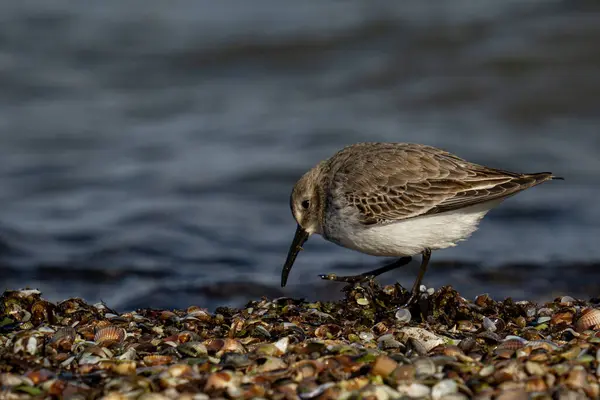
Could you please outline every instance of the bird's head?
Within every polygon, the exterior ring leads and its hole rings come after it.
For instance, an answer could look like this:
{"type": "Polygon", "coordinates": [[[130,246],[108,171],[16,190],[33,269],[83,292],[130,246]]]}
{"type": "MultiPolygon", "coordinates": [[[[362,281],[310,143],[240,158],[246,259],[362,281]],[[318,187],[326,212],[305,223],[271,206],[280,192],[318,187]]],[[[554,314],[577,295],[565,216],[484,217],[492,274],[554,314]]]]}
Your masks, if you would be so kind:
{"type": "Polygon", "coordinates": [[[307,240],[309,236],[315,233],[322,234],[322,216],[323,208],[322,184],[320,180],[323,162],[309,171],[300,178],[294,186],[290,198],[290,206],[293,216],[297,223],[297,228],[283,268],[281,283],[282,287],[286,285],[288,274],[292,267],[298,253],[302,248],[303,243],[307,240]]]}

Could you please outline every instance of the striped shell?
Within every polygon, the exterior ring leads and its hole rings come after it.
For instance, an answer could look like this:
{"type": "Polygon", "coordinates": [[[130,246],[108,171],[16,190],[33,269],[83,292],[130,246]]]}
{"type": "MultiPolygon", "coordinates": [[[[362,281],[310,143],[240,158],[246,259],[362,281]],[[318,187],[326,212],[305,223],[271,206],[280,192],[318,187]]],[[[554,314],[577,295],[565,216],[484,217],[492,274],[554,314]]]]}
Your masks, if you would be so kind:
{"type": "Polygon", "coordinates": [[[158,365],[162,365],[171,363],[173,361],[173,357],[169,355],[148,355],[143,358],[144,363],[148,366],[158,365]]]}
{"type": "Polygon", "coordinates": [[[505,340],[497,346],[496,350],[506,350],[515,351],[524,347],[526,343],[526,341],[520,338],[512,338],[505,340]]]}
{"type": "Polygon", "coordinates": [[[100,345],[107,346],[117,343],[122,343],[125,338],[126,333],[124,329],[118,327],[112,326],[108,326],[98,330],[94,337],[94,341],[100,345]]]}
{"type": "Polygon", "coordinates": [[[592,330],[600,328],[600,309],[589,308],[583,311],[582,315],[576,323],[575,325],[577,332],[582,332],[588,330],[592,330]]]}

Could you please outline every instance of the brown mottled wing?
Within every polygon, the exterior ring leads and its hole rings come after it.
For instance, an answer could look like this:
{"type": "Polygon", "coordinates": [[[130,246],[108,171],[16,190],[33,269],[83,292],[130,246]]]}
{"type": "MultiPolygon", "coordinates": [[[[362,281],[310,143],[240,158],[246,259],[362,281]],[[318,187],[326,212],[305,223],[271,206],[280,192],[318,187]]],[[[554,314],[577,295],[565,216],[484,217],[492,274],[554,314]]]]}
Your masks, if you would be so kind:
{"type": "Polygon", "coordinates": [[[382,224],[409,218],[449,211],[497,199],[501,199],[552,178],[551,173],[544,173],[528,175],[493,169],[470,163],[460,158],[437,148],[415,144],[402,144],[366,143],[349,147],[341,151],[333,158],[330,166],[331,188],[333,192],[342,197],[346,206],[350,205],[357,208],[360,222],[366,225],[382,224]]]}

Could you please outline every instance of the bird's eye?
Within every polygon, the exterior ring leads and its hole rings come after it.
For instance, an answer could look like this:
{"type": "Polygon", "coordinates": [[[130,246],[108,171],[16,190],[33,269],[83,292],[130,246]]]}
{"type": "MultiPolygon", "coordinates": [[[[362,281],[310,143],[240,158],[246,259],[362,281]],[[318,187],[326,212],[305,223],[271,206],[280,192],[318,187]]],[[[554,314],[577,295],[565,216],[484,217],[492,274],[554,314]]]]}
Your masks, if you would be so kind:
{"type": "Polygon", "coordinates": [[[304,209],[308,209],[309,207],[309,200],[305,200],[303,201],[302,201],[301,205],[304,209]]]}

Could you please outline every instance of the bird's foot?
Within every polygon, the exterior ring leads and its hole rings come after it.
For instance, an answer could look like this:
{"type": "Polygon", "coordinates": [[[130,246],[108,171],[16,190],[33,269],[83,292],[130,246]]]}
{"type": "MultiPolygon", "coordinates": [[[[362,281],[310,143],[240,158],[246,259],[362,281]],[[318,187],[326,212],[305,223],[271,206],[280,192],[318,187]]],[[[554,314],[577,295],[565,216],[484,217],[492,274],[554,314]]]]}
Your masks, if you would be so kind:
{"type": "Polygon", "coordinates": [[[417,302],[420,296],[420,293],[418,292],[412,292],[410,297],[409,298],[400,308],[408,308],[413,305],[417,302]]]}
{"type": "Polygon", "coordinates": [[[338,276],[333,273],[329,274],[320,274],[319,277],[324,280],[343,282],[353,284],[367,282],[375,277],[372,275],[363,275],[363,274],[348,276],[338,276]]]}
{"type": "Polygon", "coordinates": [[[419,301],[423,296],[427,297],[433,294],[435,289],[431,288],[427,289],[424,285],[420,285],[417,289],[413,287],[411,294],[409,298],[401,308],[406,308],[413,305],[419,301]]]}

